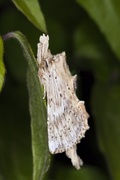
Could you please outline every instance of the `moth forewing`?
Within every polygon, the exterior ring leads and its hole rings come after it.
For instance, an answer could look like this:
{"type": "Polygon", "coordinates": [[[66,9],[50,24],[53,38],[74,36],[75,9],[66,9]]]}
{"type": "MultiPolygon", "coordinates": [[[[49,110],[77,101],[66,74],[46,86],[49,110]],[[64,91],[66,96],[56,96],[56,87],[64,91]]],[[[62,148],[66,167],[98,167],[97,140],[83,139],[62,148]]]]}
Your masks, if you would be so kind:
{"type": "Polygon", "coordinates": [[[76,88],[76,81],[77,75],[73,76],[71,74],[68,66],[66,62],[66,57],[65,52],[53,56],[48,48],[49,46],[49,36],[42,35],[44,36],[40,36],[40,42],[38,43],[38,47],[37,58],[39,66],[38,74],[40,82],[44,87],[44,96],[47,95],[47,116],[48,138],[48,143],[49,149],[52,154],[66,152],[66,155],[71,159],[73,166],[80,170],[80,166],[83,164],[81,159],[79,157],[76,152],[77,148],[77,145],[80,141],[85,135],[86,130],[89,129],[88,122],[88,118],[89,116],[86,110],[84,105],[84,101],[80,101],[77,97],[75,92],[76,88]]]}

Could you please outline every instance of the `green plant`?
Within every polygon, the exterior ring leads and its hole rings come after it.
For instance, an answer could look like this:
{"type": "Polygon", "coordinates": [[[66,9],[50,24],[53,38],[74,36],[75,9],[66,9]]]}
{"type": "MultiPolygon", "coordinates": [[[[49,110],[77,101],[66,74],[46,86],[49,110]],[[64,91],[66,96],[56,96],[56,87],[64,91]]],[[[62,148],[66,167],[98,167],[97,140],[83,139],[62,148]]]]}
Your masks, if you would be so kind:
{"type": "Polygon", "coordinates": [[[1,35],[0,40],[0,129],[0,179],[15,180],[31,180],[54,179],[58,180],[65,179],[81,179],[86,180],[107,179],[120,180],[120,160],[119,156],[120,146],[120,113],[119,109],[120,93],[120,38],[119,34],[120,26],[120,3],[116,0],[100,0],[54,1],[56,0],[39,2],[36,0],[13,0],[11,1],[5,0],[0,1],[0,31],[1,35]],[[83,160],[85,163],[80,171],[75,170],[62,155],[52,156],[52,161],[48,150],[47,139],[46,106],[43,100],[43,90],[39,83],[37,73],[38,69],[36,59],[36,49],[39,36],[43,33],[48,33],[50,37],[50,48],[53,54],[58,53],[62,51],[66,51],[68,63],[72,72],[76,72],[80,78],[78,78],[78,86],[77,93],[80,99],[85,100],[88,111],[90,115],[90,130],[86,133],[86,137],[78,147],[78,154],[81,149],[83,156],[83,160]],[[40,3],[44,14],[44,17],[40,7],[40,3]],[[4,56],[4,64],[3,61],[3,54],[4,56]],[[18,8],[21,12],[17,11],[18,8]]]}

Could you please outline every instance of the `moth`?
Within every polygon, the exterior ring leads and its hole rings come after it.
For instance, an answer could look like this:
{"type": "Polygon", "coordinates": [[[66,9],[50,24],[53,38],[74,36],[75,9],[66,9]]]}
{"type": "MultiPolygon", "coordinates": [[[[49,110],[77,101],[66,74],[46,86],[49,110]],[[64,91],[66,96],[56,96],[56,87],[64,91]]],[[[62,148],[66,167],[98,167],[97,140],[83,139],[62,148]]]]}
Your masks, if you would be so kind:
{"type": "Polygon", "coordinates": [[[52,55],[49,49],[49,35],[45,36],[44,33],[39,39],[37,55],[37,60],[39,68],[38,72],[38,76],[40,81],[44,88],[44,99],[46,96],[47,102],[47,119],[48,137],[48,141],[49,151],[53,154],[65,152],[67,156],[71,159],[73,165],[76,169],[80,169],[80,167],[83,163],[79,156],[77,154],[77,145],[80,141],[85,135],[85,131],[89,129],[88,120],[89,116],[85,108],[84,101],[79,100],[76,95],[76,81],[77,75],[73,76],[71,74],[68,66],[66,62],[66,56],[65,52],[56,55],[52,55]]]}

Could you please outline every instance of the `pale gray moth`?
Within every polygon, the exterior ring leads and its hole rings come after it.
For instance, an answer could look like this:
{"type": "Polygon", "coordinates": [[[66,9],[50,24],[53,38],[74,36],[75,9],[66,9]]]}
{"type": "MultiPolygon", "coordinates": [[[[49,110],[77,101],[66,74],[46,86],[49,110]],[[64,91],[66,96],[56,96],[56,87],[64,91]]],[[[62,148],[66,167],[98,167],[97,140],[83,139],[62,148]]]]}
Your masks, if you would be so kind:
{"type": "Polygon", "coordinates": [[[44,87],[44,99],[47,95],[47,119],[48,135],[48,139],[49,151],[53,154],[65,152],[67,156],[71,159],[73,166],[80,170],[80,167],[83,163],[79,157],[76,152],[77,148],[77,145],[84,136],[87,129],[89,129],[88,123],[88,119],[89,115],[86,111],[84,104],[84,101],[80,101],[77,97],[75,92],[76,86],[76,75],[72,76],[67,65],[65,52],[53,56],[48,48],[49,44],[49,35],[45,36],[44,34],[40,37],[40,41],[38,45],[37,59],[39,66],[38,74],[40,82],[44,87]]]}

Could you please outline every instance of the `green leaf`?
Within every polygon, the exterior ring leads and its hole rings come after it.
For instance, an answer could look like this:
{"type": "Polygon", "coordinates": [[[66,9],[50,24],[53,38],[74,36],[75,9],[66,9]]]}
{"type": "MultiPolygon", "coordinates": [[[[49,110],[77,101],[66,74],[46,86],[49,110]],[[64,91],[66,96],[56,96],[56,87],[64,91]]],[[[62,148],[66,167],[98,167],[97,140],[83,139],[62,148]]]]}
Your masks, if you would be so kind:
{"type": "Polygon", "coordinates": [[[111,73],[111,72],[116,71],[118,64],[116,67],[116,63],[117,61],[113,61],[114,58],[116,60],[116,58],[109,47],[104,38],[97,27],[93,22],[93,21],[88,18],[81,23],[80,27],[77,28],[74,34],[74,47],[76,55],[80,57],[81,58],[77,58],[78,60],[78,65],[82,66],[87,69],[88,67],[94,74],[95,78],[100,80],[104,81],[108,78],[111,73]]]}
{"type": "Polygon", "coordinates": [[[24,54],[28,64],[28,69],[27,80],[29,95],[29,103],[31,119],[32,140],[33,160],[33,180],[41,180],[44,178],[47,171],[49,167],[50,161],[50,156],[48,148],[47,129],[47,123],[46,110],[45,103],[43,100],[43,92],[41,87],[40,84],[37,73],[38,69],[36,61],[30,46],[27,41],[25,37],[22,33],[18,32],[11,32],[4,36],[4,39],[13,38],[15,38],[19,42],[22,47],[24,54]]]}
{"type": "Polygon", "coordinates": [[[48,31],[46,30],[46,26],[43,14],[41,10],[40,5],[38,2],[38,0],[12,0],[13,2],[16,6],[30,21],[40,30],[44,32],[48,31]]]}
{"type": "Polygon", "coordinates": [[[117,56],[119,59],[120,57],[120,38],[119,34],[120,24],[120,2],[117,0],[106,0],[108,1],[102,0],[86,0],[88,1],[82,0],[77,0],[77,1],[88,13],[93,19],[99,27],[102,32],[105,36],[110,45],[114,52],[117,56]]]}
{"type": "Polygon", "coordinates": [[[70,169],[70,168],[63,167],[59,169],[56,173],[56,175],[55,179],[60,180],[64,180],[68,179],[71,180],[75,179],[76,180],[81,180],[79,179],[84,180],[108,180],[107,176],[101,171],[97,168],[90,166],[85,166],[84,164],[84,168],[83,166],[80,171],[77,171],[73,168],[70,169]]]}
{"type": "Polygon", "coordinates": [[[0,37],[0,92],[2,89],[2,85],[3,87],[5,73],[5,69],[3,61],[3,42],[1,36],[0,37]]]}
{"type": "Polygon", "coordinates": [[[113,179],[115,180],[119,180],[120,178],[120,160],[119,156],[120,150],[120,102],[120,83],[112,84],[112,81],[111,84],[98,83],[94,86],[93,90],[92,99],[92,107],[94,118],[95,118],[96,132],[98,136],[98,140],[100,148],[104,155],[106,159],[110,173],[111,174],[113,179]]]}
{"type": "Polygon", "coordinates": [[[0,174],[5,178],[0,178],[0,180],[6,179],[7,180],[32,180],[32,159],[30,131],[30,124],[29,126],[30,121],[28,109],[28,105],[27,90],[26,86],[22,84],[17,84],[17,86],[15,86],[13,82],[12,84],[8,76],[9,76],[9,72],[8,71],[7,80],[5,83],[5,86],[1,94],[0,101],[0,168],[0,174]]]}

